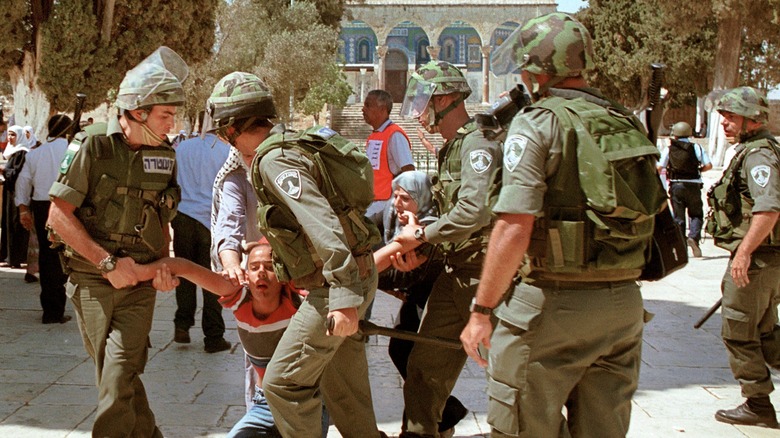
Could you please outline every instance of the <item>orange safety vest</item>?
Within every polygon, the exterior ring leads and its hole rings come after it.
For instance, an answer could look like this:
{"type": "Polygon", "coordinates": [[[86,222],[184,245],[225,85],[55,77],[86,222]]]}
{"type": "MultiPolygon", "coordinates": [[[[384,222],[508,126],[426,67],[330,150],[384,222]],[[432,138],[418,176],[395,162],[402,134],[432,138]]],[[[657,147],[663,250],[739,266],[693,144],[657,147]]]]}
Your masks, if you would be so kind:
{"type": "Polygon", "coordinates": [[[401,127],[391,121],[382,132],[375,131],[370,134],[366,143],[366,153],[372,165],[374,177],[374,200],[385,200],[390,199],[392,192],[392,188],[391,184],[394,177],[389,167],[387,156],[388,152],[387,146],[392,135],[397,132],[401,133],[406,139],[409,144],[411,149],[411,143],[408,137],[401,127]]]}

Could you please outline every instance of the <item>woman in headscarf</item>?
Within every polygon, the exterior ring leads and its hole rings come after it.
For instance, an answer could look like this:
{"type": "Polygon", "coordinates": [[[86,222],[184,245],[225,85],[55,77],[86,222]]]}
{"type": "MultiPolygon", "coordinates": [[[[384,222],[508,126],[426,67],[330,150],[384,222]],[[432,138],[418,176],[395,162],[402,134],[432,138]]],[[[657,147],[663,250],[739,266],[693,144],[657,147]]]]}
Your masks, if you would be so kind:
{"type": "MultiPolygon", "coordinates": [[[[380,273],[378,289],[399,291],[404,294],[405,300],[400,309],[395,328],[415,332],[419,329],[421,315],[436,279],[444,267],[443,258],[435,246],[425,243],[415,250],[418,256],[422,255],[427,259],[418,267],[408,272],[402,272],[396,269],[389,269],[380,273]]],[[[398,175],[392,182],[393,197],[383,215],[384,241],[386,245],[392,243],[394,238],[409,221],[409,214],[413,214],[419,224],[426,225],[436,221],[439,213],[432,199],[432,181],[426,173],[418,171],[408,171],[398,175]]],[[[406,379],[406,370],[408,358],[414,343],[391,337],[388,347],[388,354],[402,377],[406,379]]],[[[440,432],[448,431],[469,412],[456,397],[451,396],[447,399],[439,427],[440,432]]]]}
{"type": "Polygon", "coordinates": [[[33,127],[28,125],[23,128],[27,144],[29,149],[33,149],[41,145],[41,142],[37,138],[34,133],[33,127]]]}
{"type": "Polygon", "coordinates": [[[3,154],[3,158],[7,160],[2,169],[2,174],[4,179],[3,186],[2,217],[2,236],[0,240],[2,265],[9,266],[13,268],[20,268],[22,263],[26,263],[29,237],[29,232],[22,226],[19,215],[19,211],[14,202],[15,186],[17,177],[24,164],[26,154],[29,150],[26,137],[23,128],[18,125],[14,125],[9,128],[8,137],[9,142],[3,154]]]}

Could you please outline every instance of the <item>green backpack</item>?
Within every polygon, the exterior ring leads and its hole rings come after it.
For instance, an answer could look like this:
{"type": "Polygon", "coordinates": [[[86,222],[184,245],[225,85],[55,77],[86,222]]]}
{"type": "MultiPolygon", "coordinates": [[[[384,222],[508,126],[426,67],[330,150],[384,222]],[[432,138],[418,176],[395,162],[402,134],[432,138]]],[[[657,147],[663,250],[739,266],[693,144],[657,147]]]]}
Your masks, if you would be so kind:
{"type": "Polygon", "coordinates": [[[530,268],[542,271],[540,277],[564,280],[569,278],[588,281],[605,281],[636,278],[647,262],[650,244],[654,230],[654,217],[667,206],[667,197],[656,170],[656,162],[660,155],[658,149],[648,140],[639,121],[625,109],[615,104],[589,95],[587,97],[567,98],[552,96],[533,105],[548,109],[555,114],[563,129],[564,134],[561,167],[548,183],[545,216],[541,221],[544,234],[536,236],[538,254],[544,254],[530,268]]]}
{"type": "Polygon", "coordinates": [[[339,219],[353,254],[357,256],[370,253],[371,248],[380,241],[379,229],[363,214],[374,199],[373,184],[373,170],[369,160],[359,147],[347,140],[331,129],[323,126],[315,126],[304,131],[278,133],[270,136],[258,147],[252,166],[251,178],[258,197],[258,227],[274,248],[274,269],[281,282],[295,280],[297,287],[321,286],[324,279],[321,273],[322,262],[317,255],[308,235],[300,226],[291,211],[266,190],[258,169],[264,156],[276,148],[295,148],[316,163],[320,190],[339,219]]]}

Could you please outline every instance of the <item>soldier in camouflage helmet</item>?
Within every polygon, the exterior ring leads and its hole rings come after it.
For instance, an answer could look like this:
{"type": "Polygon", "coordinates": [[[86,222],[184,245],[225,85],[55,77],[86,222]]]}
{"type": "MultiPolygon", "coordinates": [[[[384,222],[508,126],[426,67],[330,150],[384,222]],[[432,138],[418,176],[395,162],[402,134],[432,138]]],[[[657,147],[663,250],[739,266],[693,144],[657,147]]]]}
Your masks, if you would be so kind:
{"type": "MultiPolygon", "coordinates": [[[[590,130],[601,124],[617,125],[642,148],[650,143],[630,112],[589,86],[581,74],[593,67],[590,35],[584,27],[568,14],[552,13],[528,21],[497,50],[494,66],[510,71],[519,67],[526,88],[533,91],[534,103],[521,110],[512,121],[503,150],[503,176],[500,194],[492,210],[497,216],[468,324],[460,336],[467,354],[487,369],[491,437],[527,437],[578,436],[625,437],[630,421],[631,399],[638,382],[644,311],[637,279],[644,264],[647,239],[618,257],[604,258],[604,263],[593,267],[593,259],[578,259],[575,253],[593,257],[607,250],[592,237],[596,224],[589,219],[582,185],[604,182],[581,182],[576,156],[583,141],[593,142],[590,130]],[[579,117],[586,129],[574,129],[570,114],[579,117]],[[491,312],[500,319],[493,333],[491,312]],[[515,282],[520,266],[523,282],[515,282]],[[622,264],[628,259],[635,260],[629,267],[622,264]],[[560,413],[566,405],[567,419],[560,413]]],[[[660,182],[650,170],[648,184],[656,183],[661,194],[660,182]]]]}
{"type": "Polygon", "coordinates": [[[729,362],[733,375],[740,382],[742,395],[747,398],[745,403],[733,409],[716,411],[715,417],[718,421],[731,424],[755,425],[776,428],[778,424],[775,411],[769,396],[774,389],[767,365],[776,368],[780,367],[780,328],[778,324],[777,304],[780,299],[780,161],[780,147],[767,128],[768,103],[762,93],[751,87],[739,87],[721,93],[715,100],[715,108],[723,117],[722,125],[725,135],[738,140],[734,156],[720,179],[708,192],[708,202],[711,208],[706,229],[714,237],[716,246],[729,250],[731,255],[721,286],[723,295],[722,326],[721,335],[729,355],[729,362]]]}
{"type": "MultiPolygon", "coordinates": [[[[424,243],[439,245],[446,257],[447,269],[443,270],[434,284],[419,331],[424,334],[456,338],[468,321],[470,301],[474,296],[492,222],[490,208],[498,192],[500,180],[501,145],[486,138],[466,111],[464,101],[472,93],[464,76],[455,66],[443,61],[431,61],[418,69],[409,82],[401,116],[416,118],[428,132],[439,132],[446,142],[438,155],[438,176],[435,180],[434,196],[441,215],[437,221],[426,226],[407,225],[395,241],[414,247],[424,243]]],[[[408,375],[404,385],[405,419],[402,428],[404,437],[450,436],[455,424],[466,415],[467,409],[448,398],[468,357],[463,351],[416,343],[408,359],[408,375]]]]}
{"type": "Polygon", "coordinates": [[[182,81],[187,77],[187,65],[175,52],[165,46],[160,48],[127,73],[121,84],[116,102],[118,113],[106,123],[91,124],[73,139],[60,166],[58,179],[50,189],[51,204],[49,220],[56,241],[64,246],[63,254],[69,277],[66,289],[77,315],[85,348],[94,360],[99,391],[98,405],[92,432],[93,436],[128,436],[161,437],[140,378],[146,363],[148,342],[157,292],[150,281],[138,282],[133,265],[153,261],[167,255],[170,240],[169,222],[175,214],[180,195],[176,177],[175,153],[166,136],[173,126],[177,108],[185,102],[182,81]]]}
{"type": "Polygon", "coordinates": [[[681,121],[674,124],[671,130],[670,145],[662,151],[660,159],[657,164],[659,171],[665,169],[669,184],[669,195],[671,199],[675,222],[686,239],[694,257],[702,257],[701,249],[699,245],[704,218],[702,194],[703,181],[700,173],[712,169],[712,164],[706,151],[698,144],[689,139],[692,134],[692,128],[687,122],[681,121]],[[686,211],[688,220],[688,232],[686,237],[686,211]]]}

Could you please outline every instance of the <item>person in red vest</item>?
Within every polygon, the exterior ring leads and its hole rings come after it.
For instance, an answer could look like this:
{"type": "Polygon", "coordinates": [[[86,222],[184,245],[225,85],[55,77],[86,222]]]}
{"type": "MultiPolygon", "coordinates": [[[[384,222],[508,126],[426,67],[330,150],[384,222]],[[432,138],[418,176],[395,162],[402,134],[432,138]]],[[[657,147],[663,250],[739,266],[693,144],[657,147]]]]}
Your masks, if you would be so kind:
{"type": "Polygon", "coordinates": [[[377,224],[382,224],[382,216],[386,205],[392,197],[392,181],[395,176],[407,171],[416,170],[411,153],[411,144],[404,130],[389,119],[393,104],[392,96],[384,90],[371,90],[366,97],[362,111],[365,122],[373,127],[373,131],[369,136],[366,143],[366,153],[373,167],[374,181],[374,201],[367,209],[366,216],[377,224]]]}

